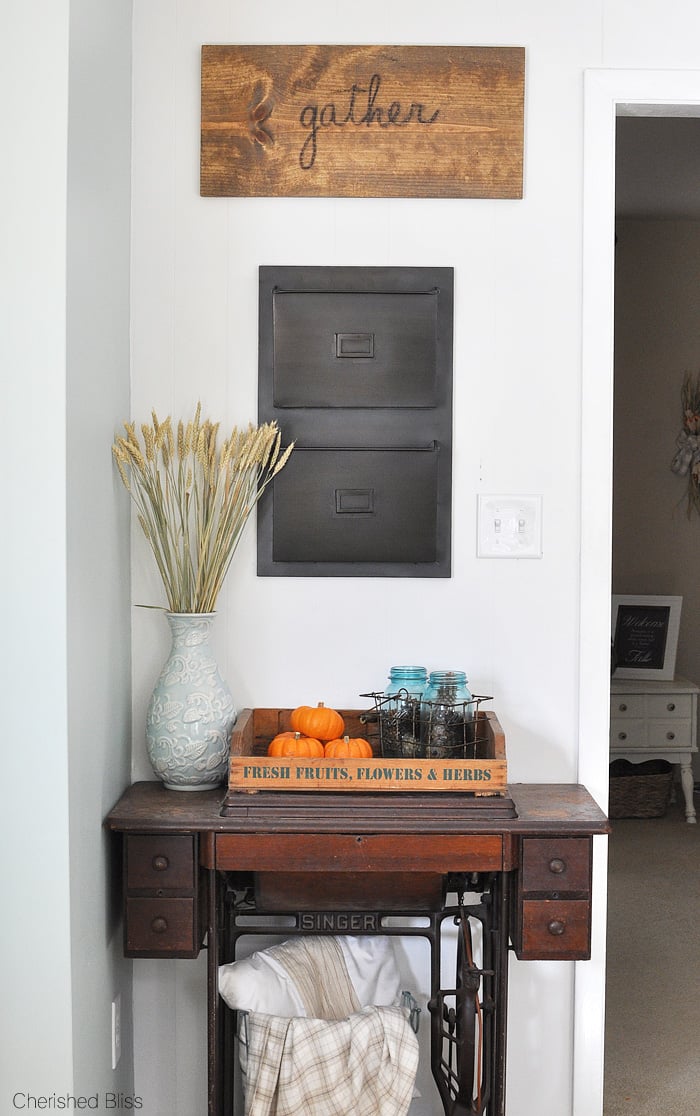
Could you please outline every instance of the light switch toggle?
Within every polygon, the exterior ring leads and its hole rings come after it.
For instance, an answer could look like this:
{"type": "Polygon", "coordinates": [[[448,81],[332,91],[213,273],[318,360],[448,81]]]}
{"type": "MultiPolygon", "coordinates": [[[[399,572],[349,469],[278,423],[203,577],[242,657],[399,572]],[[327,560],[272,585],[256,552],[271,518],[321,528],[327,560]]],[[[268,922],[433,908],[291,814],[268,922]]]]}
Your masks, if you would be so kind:
{"type": "Polygon", "coordinates": [[[542,496],[478,495],[477,557],[524,558],[542,558],[542,496]]]}

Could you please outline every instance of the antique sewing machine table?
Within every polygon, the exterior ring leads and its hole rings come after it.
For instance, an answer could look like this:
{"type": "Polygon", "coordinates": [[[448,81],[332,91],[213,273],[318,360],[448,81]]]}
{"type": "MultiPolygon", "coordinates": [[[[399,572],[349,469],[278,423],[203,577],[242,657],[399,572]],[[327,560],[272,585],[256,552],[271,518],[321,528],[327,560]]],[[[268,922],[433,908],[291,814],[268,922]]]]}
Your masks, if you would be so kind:
{"type": "Polygon", "coordinates": [[[608,821],[584,786],[563,784],[511,784],[505,795],[477,797],[466,794],[354,794],[269,792],[229,794],[223,810],[224,791],[177,793],[151,781],[131,785],[105,821],[123,842],[124,949],[133,958],[195,958],[204,945],[208,951],[208,1115],[221,1116],[232,1111],[234,1016],[217,994],[218,964],[234,959],[236,942],[243,934],[270,933],[270,914],[294,915],[281,933],[389,933],[427,937],[431,945],[431,1066],[447,1116],[505,1116],[505,1047],[508,949],[520,959],[583,960],[590,956],[592,837],[608,832],[608,821]],[[446,921],[459,925],[455,989],[440,989],[441,928],[446,921]],[[481,922],[482,955],[479,966],[471,953],[471,926],[481,922]],[[265,914],[256,930],[256,914],[265,914]]]}

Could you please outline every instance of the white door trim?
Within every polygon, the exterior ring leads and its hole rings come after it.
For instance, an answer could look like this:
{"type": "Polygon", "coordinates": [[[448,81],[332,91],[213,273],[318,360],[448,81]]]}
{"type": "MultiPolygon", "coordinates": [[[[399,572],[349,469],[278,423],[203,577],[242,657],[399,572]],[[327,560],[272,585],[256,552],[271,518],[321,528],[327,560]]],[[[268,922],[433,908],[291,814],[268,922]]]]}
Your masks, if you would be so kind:
{"type": "MultiPolygon", "coordinates": [[[[584,98],[583,278],[582,290],[581,515],[579,691],[579,777],[603,808],[607,808],[608,780],[610,594],[611,590],[615,181],[615,124],[617,115],[700,116],[700,71],[620,70],[590,70],[585,73],[584,98]]],[[[606,894],[607,888],[606,838],[595,838],[592,961],[576,963],[574,1017],[573,1116],[602,1116],[603,1088],[606,894]]]]}

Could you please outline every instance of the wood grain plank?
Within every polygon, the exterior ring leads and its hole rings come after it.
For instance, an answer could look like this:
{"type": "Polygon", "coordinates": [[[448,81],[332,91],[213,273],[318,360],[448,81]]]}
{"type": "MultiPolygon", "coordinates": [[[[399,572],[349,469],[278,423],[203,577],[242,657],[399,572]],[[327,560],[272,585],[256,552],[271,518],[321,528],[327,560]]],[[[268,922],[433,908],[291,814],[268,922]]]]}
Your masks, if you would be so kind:
{"type": "Polygon", "coordinates": [[[493,711],[479,711],[476,723],[477,759],[412,760],[395,758],[379,758],[376,728],[365,721],[366,714],[360,710],[341,710],[347,735],[369,737],[375,750],[375,758],[341,760],[267,757],[267,746],[274,735],[290,728],[291,709],[278,708],[242,709],[232,732],[230,746],[229,791],[257,793],[261,791],[322,792],[456,793],[461,795],[488,796],[504,795],[507,784],[507,765],[504,733],[493,711]]]}
{"type": "Polygon", "coordinates": [[[201,63],[201,196],[286,196],[522,198],[525,52],[519,47],[295,46],[204,45],[201,63]]]}
{"type": "Polygon", "coordinates": [[[451,835],[432,835],[429,841],[421,834],[407,834],[398,839],[393,835],[371,834],[367,835],[327,834],[321,843],[315,834],[286,834],[282,844],[278,834],[257,833],[253,834],[218,834],[216,838],[216,869],[223,871],[277,871],[283,863],[285,870],[292,872],[358,871],[369,872],[416,871],[422,872],[501,871],[503,866],[503,838],[498,834],[480,834],[467,837],[451,835]]]}

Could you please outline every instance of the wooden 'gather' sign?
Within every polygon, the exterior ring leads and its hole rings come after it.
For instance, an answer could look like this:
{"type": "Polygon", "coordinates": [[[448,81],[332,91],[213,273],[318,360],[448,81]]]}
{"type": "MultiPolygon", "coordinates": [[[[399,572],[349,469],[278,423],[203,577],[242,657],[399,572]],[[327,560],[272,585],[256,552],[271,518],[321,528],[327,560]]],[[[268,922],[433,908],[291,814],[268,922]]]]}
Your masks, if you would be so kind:
{"type": "Polygon", "coordinates": [[[206,46],[202,47],[201,196],[287,196],[517,198],[522,196],[524,89],[524,49],[515,47],[325,46],[206,46]]]}

